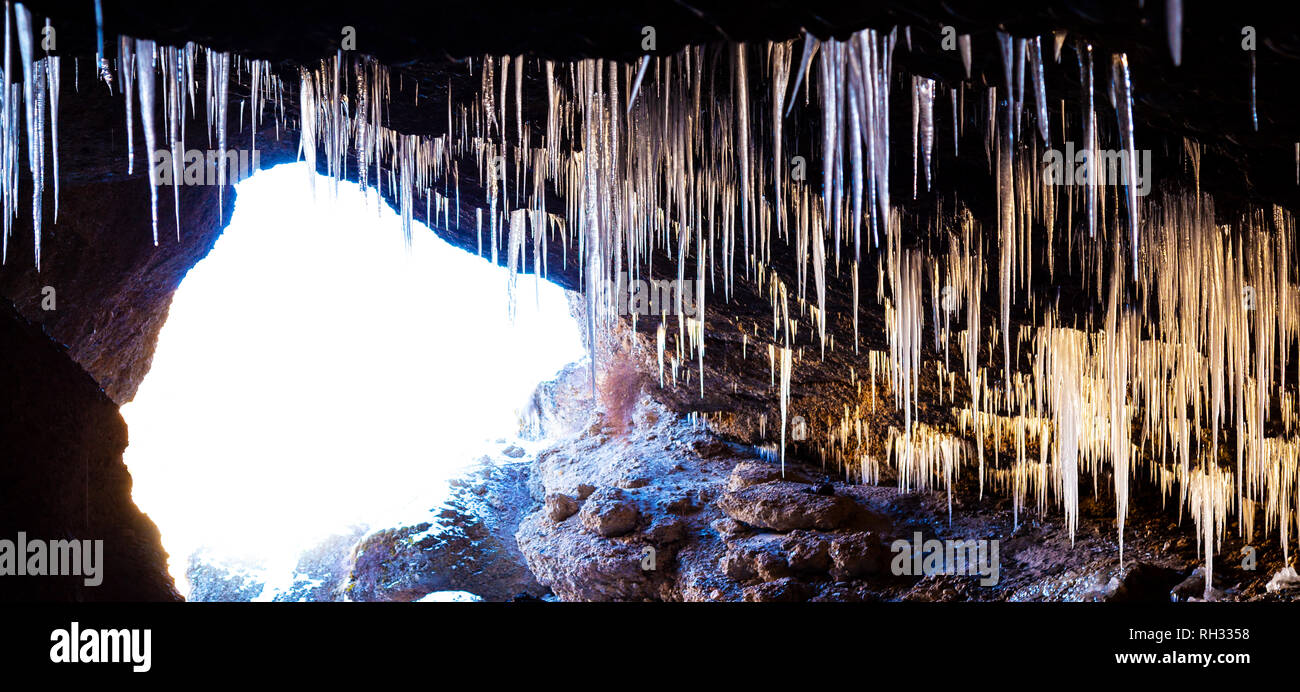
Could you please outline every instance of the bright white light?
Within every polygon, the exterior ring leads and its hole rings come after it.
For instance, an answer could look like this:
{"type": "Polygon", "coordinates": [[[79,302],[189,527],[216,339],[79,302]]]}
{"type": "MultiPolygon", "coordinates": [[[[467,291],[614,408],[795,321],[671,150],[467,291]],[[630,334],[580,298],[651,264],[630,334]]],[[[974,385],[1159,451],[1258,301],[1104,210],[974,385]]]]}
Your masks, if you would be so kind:
{"type": "Polygon", "coordinates": [[[437,504],[453,471],[502,446],[491,441],[517,432],[516,412],[538,384],[584,353],[562,289],[528,275],[518,277],[518,312],[513,326],[507,315],[507,271],[451,246],[417,224],[411,250],[404,247],[398,215],[352,184],[340,184],[336,200],[321,177],[313,200],[304,163],[265,170],[239,184],[235,214],[211,253],[191,270],[175,295],[149,373],[132,402],[120,408],[131,433],[125,458],[134,479],[134,501],[158,524],[179,589],[188,590],[184,575],[191,552],[204,545],[218,555],[250,557],[290,568],[300,550],[357,522],[379,528],[437,504]]]}

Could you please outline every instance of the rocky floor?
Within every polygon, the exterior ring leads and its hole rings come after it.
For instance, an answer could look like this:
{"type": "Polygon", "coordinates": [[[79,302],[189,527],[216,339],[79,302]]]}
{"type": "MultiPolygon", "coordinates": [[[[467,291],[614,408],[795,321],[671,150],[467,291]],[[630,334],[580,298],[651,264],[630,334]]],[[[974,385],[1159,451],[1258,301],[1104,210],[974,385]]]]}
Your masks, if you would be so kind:
{"type": "MultiPolygon", "coordinates": [[[[1072,542],[1058,510],[1040,517],[1024,512],[1015,526],[1009,501],[990,496],[980,500],[972,479],[964,478],[953,493],[951,522],[946,492],[904,493],[892,486],[848,485],[803,464],[765,462],[756,449],[725,443],[709,431],[665,411],[647,397],[639,403],[629,435],[614,435],[599,418],[582,434],[539,455],[531,484],[544,509],[529,514],[520,525],[517,541],[531,571],[562,600],[931,601],[1170,601],[1204,597],[1204,577],[1191,520],[1159,511],[1159,496],[1140,495],[1128,517],[1122,568],[1113,512],[1092,499],[1082,503],[1080,525],[1072,542]],[[914,541],[918,531],[924,540],[998,541],[997,583],[978,573],[895,574],[894,540],[914,541]]],[[[1268,593],[1264,584],[1284,565],[1275,538],[1256,537],[1253,570],[1231,525],[1215,561],[1214,599],[1235,600],[1294,598],[1296,592],[1268,593]]]]}
{"type": "MultiPolygon", "coordinates": [[[[963,468],[952,492],[900,492],[886,468],[880,485],[849,484],[790,456],[784,468],[764,450],[727,441],[698,419],[676,415],[646,393],[639,394],[624,421],[609,422],[584,395],[585,368],[574,367],[540,387],[533,432],[560,440],[533,456],[510,444],[451,482],[451,494],[418,523],[333,537],[302,556],[293,587],[276,595],[276,600],[414,601],[420,600],[709,601],[1184,601],[1204,598],[1204,568],[1192,520],[1163,509],[1160,494],[1137,484],[1126,521],[1123,564],[1107,482],[1081,481],[1080,522],[1072,538],[1060,510],[1050,505],[1042,517],[1033,508],[1014,513],[1010,501],[987,489],[982,498],[974,468],[963,468]],[[985,571],[951,560],[930,566],[901,557],[918,540],[985,542],[985,571]]],[[[1285,564],[1275,536],[1254,536],[1252,553],[1230,523],[1214,560],[1213,600],[1293,600],[1300,588],[1269,591],[1266,584],[1285,564]]],[[[205,564],[190,574],[198,600],[250,600],[262,591],[244,572],[205,564]]]]}

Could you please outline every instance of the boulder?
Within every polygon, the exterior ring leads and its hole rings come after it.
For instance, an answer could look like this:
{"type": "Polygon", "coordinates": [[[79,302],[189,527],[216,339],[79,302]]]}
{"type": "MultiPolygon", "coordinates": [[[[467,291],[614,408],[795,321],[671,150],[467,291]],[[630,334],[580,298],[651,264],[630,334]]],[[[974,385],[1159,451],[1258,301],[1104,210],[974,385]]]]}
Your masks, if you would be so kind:
{"type": "Polygon", "coordinates": [[[816,529],[828,531],[848,525],[858,514],[859,506],[850,498],[843,495],[820,495],[803,492],[802,484],[783,481],[761,484],[722,494],[717,501],[718,507],[731,518],[749,525],[784,532],[800,529],[816,529]]]}
{"type": "Polygon", "coordinates": [[[631,500],[618,488],[601,488],[593,493],[584,503],[579,514],[582,524],[587,530],[604,537],[613,537],[625,535],[635,529],[640,517],[640,512],[635,502],[631,500]]]}

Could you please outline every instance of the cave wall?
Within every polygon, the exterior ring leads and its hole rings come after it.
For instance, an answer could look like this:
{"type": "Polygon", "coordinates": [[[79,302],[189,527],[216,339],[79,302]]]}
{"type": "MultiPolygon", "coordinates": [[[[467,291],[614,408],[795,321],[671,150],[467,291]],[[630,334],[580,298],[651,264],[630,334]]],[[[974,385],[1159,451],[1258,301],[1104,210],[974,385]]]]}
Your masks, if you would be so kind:
{"type": "Polygon", "coordinates": [[[0,425],[0,484],[6,495],[0,506],[0,540],[17,541],[20,531],[30,540],[103,540],[102,584],[88,587],[81,576],[0,576],[0,600],[115,601],[180,600],[166,568],[167,560],[156,525],[137,508],[131,498],[132,479],[121,458],[128,441],[126,427],[115,404],[70,357],[68,352],[44,333],[40,326],[23,318],[7,300],[0,300],[0,425]]]}
{"type": "MultiPolygon", "coordinates": [[[[63,189],[59,222],[43,236],[41,272],[32,265],[30,232],[17,231],[7,264],[0,272],[0,294],[11,300],[23,316],[42,325],[53,338],[68,347],[68,355],[94,377],[110,399],[119,404],[130,401],[151,364],[158,333],[165,322],[172,295],[189,269],[210,250],[220,234],[215,188],[192,187],[182,188],[183,235],[177,242],[173,223],[160,224],[159,247],[152,245],[147,181],[140,179],[84,184],[63,189]]],[[[160,210],[171,211],[171,197],[160,198],[160,210]]],[[[226,197],[225,212],[227,219],[233,206],[233,192],[226,197]]]]}

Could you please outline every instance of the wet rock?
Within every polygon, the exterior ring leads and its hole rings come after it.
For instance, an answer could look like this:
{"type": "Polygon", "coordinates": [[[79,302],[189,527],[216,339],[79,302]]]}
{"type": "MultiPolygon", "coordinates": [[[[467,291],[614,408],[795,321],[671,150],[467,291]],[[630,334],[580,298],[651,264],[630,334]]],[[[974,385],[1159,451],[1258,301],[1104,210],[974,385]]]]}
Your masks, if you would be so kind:
{"type": "Polygon", "coordinates": [[[612,537],[624,535],[635,528],[640,517],[638,506],[617,488],[603,488],[591,494],[584,503],[579,514],[583,526],[590,531],[604,537],[612,537]]]}
{"type": "Polygon", "coordinates": [[[783,532],[799,529],[814,528],[827,531],[836,529],[846,525],[854,518],[859,508],[853,500],[842,495],[822,496],[802,492],[802,485],[785,481],[776,481],[725,493],[717,501],[718,506],[729,516],[738,521],[751,525],[783,532]]]}
{"type": "Polygon", "coordinates": [[[568,495],[557,493],[546,494],[545,505],[548,516],[553,522],[560,522],[577,513],[579,509],[578,501],[568,495]]]}

